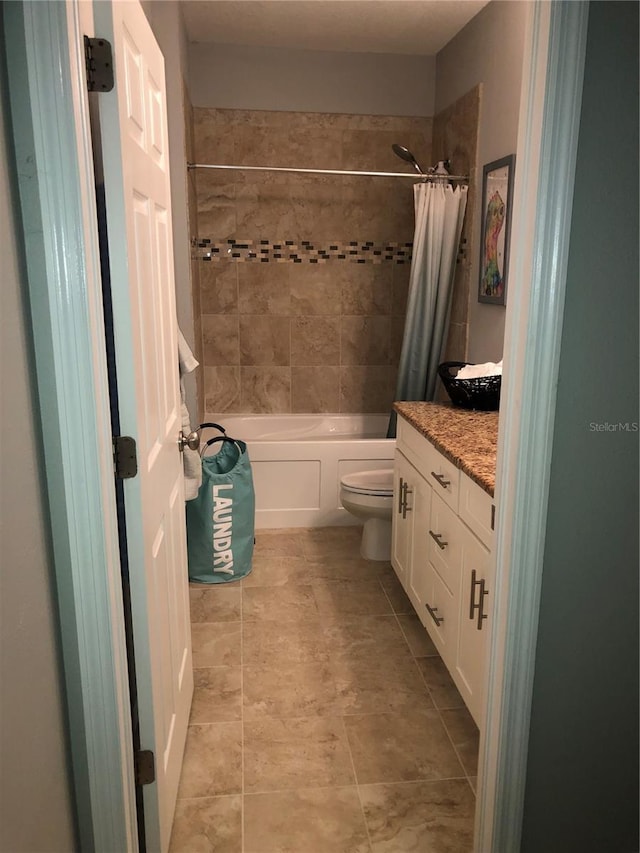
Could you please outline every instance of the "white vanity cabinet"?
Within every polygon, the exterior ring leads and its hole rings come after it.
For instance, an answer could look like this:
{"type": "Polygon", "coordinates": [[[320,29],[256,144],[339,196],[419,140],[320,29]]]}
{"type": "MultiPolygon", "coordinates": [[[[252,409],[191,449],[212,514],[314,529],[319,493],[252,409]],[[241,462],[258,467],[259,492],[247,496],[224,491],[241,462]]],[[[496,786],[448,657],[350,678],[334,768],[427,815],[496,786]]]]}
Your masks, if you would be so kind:
{"type": "Polygon", "coordinates": [[[403,455],[396,450],[394,457],[394,473],[393,484],[394,506],[392,530],[392,563],[398,577],[405,588],[408,584],[411,556],[411,545],[413,537],[414,511],[414,490],[417,473],[403,455]]]}
{"type": "Polygon", "coordinates": [[[494,506],[492,497],[439,452],[431,442],[405,421],[399,417],[395,459],[392,564],[420,619],[436,646],[473,717],[480,727],[485,685],[491,597],[493,591],[491,551],[494,506]]]}

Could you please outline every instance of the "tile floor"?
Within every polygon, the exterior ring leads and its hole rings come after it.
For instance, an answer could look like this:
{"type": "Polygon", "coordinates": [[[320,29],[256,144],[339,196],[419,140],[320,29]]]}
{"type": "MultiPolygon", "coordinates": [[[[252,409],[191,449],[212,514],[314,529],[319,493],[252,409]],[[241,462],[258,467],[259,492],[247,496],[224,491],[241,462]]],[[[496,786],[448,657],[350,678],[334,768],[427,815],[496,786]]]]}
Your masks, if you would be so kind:
{"type": "Polygon", "coordinates": [[[463,853],[472,849],[478,732],[442,662],[389,565],[364,561],[358,554],[360,528],[349,527],[258,531],[253,572],[242,581],[216,586],[190,586],[195,686],[193,705],[171,843],[171,853],[434,853],[463,853]]]}

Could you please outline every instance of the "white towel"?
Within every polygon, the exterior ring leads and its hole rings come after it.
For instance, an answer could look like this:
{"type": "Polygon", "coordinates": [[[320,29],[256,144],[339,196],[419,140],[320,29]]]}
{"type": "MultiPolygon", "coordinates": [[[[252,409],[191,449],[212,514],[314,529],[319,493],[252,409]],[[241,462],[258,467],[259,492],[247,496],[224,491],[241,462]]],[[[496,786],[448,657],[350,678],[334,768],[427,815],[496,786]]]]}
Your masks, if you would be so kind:
{"type": "MultiPolygon", "coordinates": [[[[178,356],[180,380],[182,432],[187,437],[191,432],[190,417],[186,402],[186,391],[184,381],[184,376],[194,371],[200,364],[195,358],[180,329],[178,329],[178,356]]],[[[185,447],[183,451],[183,464],[185,483],[185,500],[192,500],[197,497],[202,480],[202,469],[200,456],[198,451],[185,447]]]]}
{"type": "Polygon", "coordinates": [[[490,362],[479,364],[468,365],[461,368],[455,377],[457,379],[468,379],[492,376],[502,374],[502,360],[497,363],[490,362]]]}

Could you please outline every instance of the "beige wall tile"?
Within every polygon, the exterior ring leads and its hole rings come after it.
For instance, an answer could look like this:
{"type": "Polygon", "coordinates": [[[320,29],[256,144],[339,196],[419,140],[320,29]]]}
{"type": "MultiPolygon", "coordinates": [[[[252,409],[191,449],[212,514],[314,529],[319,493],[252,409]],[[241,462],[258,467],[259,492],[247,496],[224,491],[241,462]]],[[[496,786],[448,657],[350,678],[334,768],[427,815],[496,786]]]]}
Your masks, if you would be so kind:
{"type": "Polygon", "coordinates": [[[393,129],[361,130],[346,130],[342,132],[343,160],[345,169],[369,171],[402,172],[412,173],[412,167],[400,159],[392,152],[392,144],[397,143],[403,145],[411,151],[424,170],[431,166],[431,127],[426,125],[422,133],[417,130],[401,131],[393,129]]]}
{"type": "Polygon", "coordinates": [[[390,358],[391,364],[395,366],[399,364],[402,348],[404,332],[405,317],[395,316],[391,318],[390,354],[390,358]]]}
{"type": "Polygon", "coordinates": [[[190,162],[194,162],[195,151],[194,144],[194,118],[193,109],[187,87],[183,79],[182,84],[182,95],[184,114],[185,136],[185,151],[186,159],[190,162]]]}
{"type": "Polygon", "coordinates": [[[234,135],[231,129],[220,124],[218,120],[218,111],[204,108],[194,108],[194,148],[196,162],[206,164],[234,165],[238,163],[234,146],[234,135]]]}
{"type": "MultiPolygon", "coordinates": [[[[268,264],[238,263],[233,265],[240,286],[236,289],[233,273],[221,264],[202,265],[201,308],[203,315],[239,315],[240,363],[246,367],[278,369],[243,372],[242,393],[238,394],[233,342],[217,342],[212,323],[204,332],[211,368],[205,395],[220,411],[386,411],[393,397],[396,375],[384,370],[357,371],[350,377],[336,367],[397,364],[400,321],[390,323],[389,316],[404,317],[409,267],[390,262],[357,264],[346,261],[292,264],[271,260],[268,264]],[[332,317],[347,316],[338,343],[333,323],[312,323],[312,317],[332,317]],[[299,368],[328,367],[323,373],[299,368]],[[287,328],[286,323],[297,316],[299,320],[287,328]],[[293,373],[279,370],[295,366],[293,373]]],[[[318,249],[355,240],[401,243],[413,240],[413,193],[411,180],[259,173],[218,173],[201,171],[196,178],[198,234],[213,239],[311,241],[318,249]]],[[[411,149],[420,161],[431,166],[432,119],[425,118],[207,109],[194,109],[194,145],[198,159],[308,168],[354,168],[366,170],[402,170],[403,165],[390,150],[395,141],[411,149]]]]}
{"type": "Polygon", "coordinates": [[[468,329],[468,324],[462,324],[452,323],[449,328],[447,340],[444,352],[443,361],[466,361],[468,329]]]}
{"type": "Polygon", "coordinates": [[[389,366],[369,366],[351,365],[340,367],[340,411],[347,413],[381,413],[390,411],[392,403],[394,399],[397,374],[396,368],[389,366]]]}
{"type": "Polygon", "coordinates": [[[343,316],[341,324],[341,365],[384,365],[389,363],[390,357],[391,324],[389,317],[375,316],[361,317],[343,316]]]}
{"type": "Polygon", "coordinates": [[[290,365],[290,318],[281,316],[267,316],[243,315],[239,317],[240,341],[240,360],[242,365],[268,366],[266,365],[285,366],[290,365]]]}
{"type": "Polygon", "coordinates": [[[238,365],[240,361],[238,319],[237,315],[222,314],[216,315],[202,314],[203,356],[205,366],[238,365]]]}
{"type": "Polygon", "coordinates": [[[393,264],[389,263],[376,265],[368,263],[363,265],[343,262],[340,276],[341,286],[341,313],[345,315],[387,315],[391,313],[393,293],[393,264]]]}
{"type": "Polygon", "coordinates": [[[236,366],[222,366],[218,367],[204,367],[205,413],[240,411],[240,368],[236,366]]]}
{"type": "Polygon", "coordinates": [[[239,409],[236,411],[262,413],[286,413],[291,411],[291,371],[289,367],[241,367],[241,392],[239,409]]]}
{"type": "Polygon", "coordinates": [[[340,360],[340,318],[334,317],[314,316],[310,317],[294,317],[291,322],[291,364],[296,366],[313,365],[338,365],[340,360]]]}
{"type": "Polygon", "coordinates": [[[293,239],[317,242],[345,239],[349,232],[349,224],[345,219],[341,204],[342,193],[341,188],[342,179],[338,176],[291,175],[289,179],[289,196],[294,219],[293,239]]]}
{"type": "Polygon", "coordinates": [[[341,285],[344,263],[340,261],[330,261],[324,264],[313,264],[305,263],[289,265],[289,272],[292,315],[339,315],[341,311],[341,285]]]}
{"type": "Polygon", "coordinates": [[[269,239],[273,241],[291,239],[290,235],[295,234],[295,217],[286,190],[280,198],[276,195],[255,198],[241,197],[236,202],[237,237],[247,239],[269,239]]]}
{"type": "Polygon", "coordinates": [[[236,233],[236,217],[235,184],[231,182],[228,175],[207,170],[196,170],[198,234],[200,238],[226,239],[236,233]]]}
{"type": "MultiPolygon", "coordinates": [[[[471,272],[469,260],[467,259],[456,264],[452,298],[451,317],[449,322],[463,324],[467,323],[469,315],[470,283],[470,272],[471,272]]],[[[476,299],[477,294],[473,293],[476,299]]]]}
{"type": "MultiPolygon", "coordinates": [[[[456,174],[465,174],[470,176],[466,210],[461,237],[464,250],[464,260],[456,267],[451,317],[451,323],[461,325],[468,322],[470,290],[473,295],[475,286],[470,280],[473,259],[477,257],[479,252],[479,238],[474,220],[475,200],[477,196],[478,145],[479,139],[479,118],[481,95],[481,84],[453,103],[434,118],[433,135],[433,145],[434,159],[450,158],[451,162],[451,171],[456,174]]],[[[449,360],[464,360],[464,357],[451,356],[449,360]]],[[[452,351],[460,351],[458,344],[452,344],[452,351]]],[[[463,350],[466,354],[466,339],[463,350]]]]}
{"type": "Polygon", "coordinates": [[[238,271],[238,310],[240,314],[289,315],[290,311],[290,293],[289,286],[290,264],[283,264],[246,262],[236,264],[238,271]]]}
{"type": "Polygon", "coordinates": [[[408,262],[404,264],[393,264],[393,288],[392,315],[404,317],[406,313],[410,279],[411,266],[408,262]]]}
{"type": "Polygon", "coordinates": [[[340,370],[338,366],[324,365],[326,366],[294,366],[291,370],[292,413],[322,413],[339,411],[339,392],[340,370]]]}
{"type": "Polygon", "coordinates": [[[205,261],[199,263],[200,271],[200,308],[202,314],[233,314],[238,312],[238,285],[237,281],[239,264],[223,261],[205,261]]]}

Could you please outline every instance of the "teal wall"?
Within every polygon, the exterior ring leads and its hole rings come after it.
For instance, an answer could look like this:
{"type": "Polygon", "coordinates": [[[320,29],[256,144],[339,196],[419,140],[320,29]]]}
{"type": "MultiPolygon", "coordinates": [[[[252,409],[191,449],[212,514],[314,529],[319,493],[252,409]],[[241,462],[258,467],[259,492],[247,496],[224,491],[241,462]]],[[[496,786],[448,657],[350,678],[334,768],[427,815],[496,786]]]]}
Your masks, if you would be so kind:
{"type": "Polygon", "coordinates": [[[4,64],[3,10],[0,6],[0,208],[2,308],[0,314],[0,524],[1,534],[0,587],[0,849],[3,853],[71,853],[76,849],[74,804],[71,787],[55,584],[53,578],[49,515],[43,473],[43,445],[38,407],[23,243],[11,145],[6,70],[4,64]]]}
{"type": "Polygon", "coordinates": [[[591,2],[588,37],[555,426],[524,815],[522,852],[530,853],[630,853],[638,850],[638,431],[638,365],[638,4],[634,2],[591,2]],[[619,424],[629,424],[630,431],[619,430],[619,424]]]}

